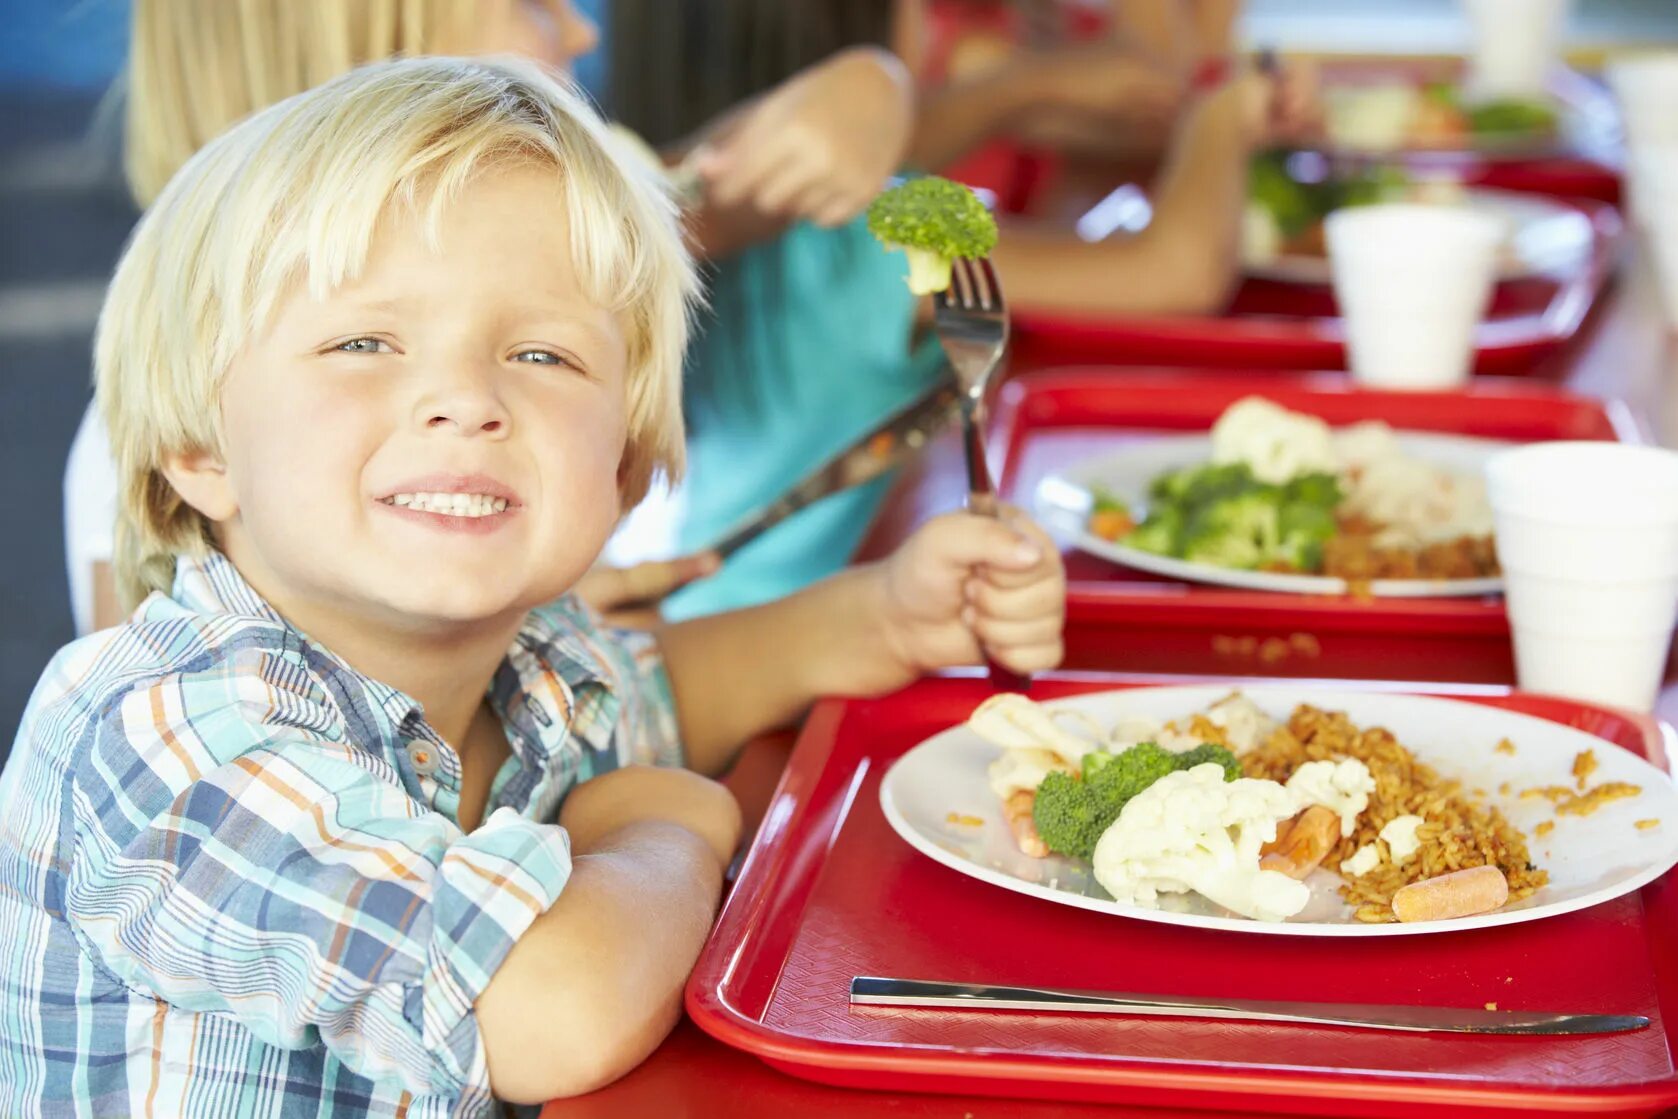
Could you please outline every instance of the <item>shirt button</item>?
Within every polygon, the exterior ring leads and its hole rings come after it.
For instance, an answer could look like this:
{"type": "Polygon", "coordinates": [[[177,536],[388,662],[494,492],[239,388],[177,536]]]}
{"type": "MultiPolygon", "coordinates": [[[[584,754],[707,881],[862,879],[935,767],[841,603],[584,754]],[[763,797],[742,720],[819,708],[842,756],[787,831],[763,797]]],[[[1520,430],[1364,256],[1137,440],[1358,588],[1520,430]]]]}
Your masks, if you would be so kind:
{"type": "Polygon", "coordinates": [[[423,742],[410,742],[407,747],[407,752],[411,763],[415,771],[422,776],[431,776],[437,770],[437,758],[435,749],[431,744],[423,742]]]}

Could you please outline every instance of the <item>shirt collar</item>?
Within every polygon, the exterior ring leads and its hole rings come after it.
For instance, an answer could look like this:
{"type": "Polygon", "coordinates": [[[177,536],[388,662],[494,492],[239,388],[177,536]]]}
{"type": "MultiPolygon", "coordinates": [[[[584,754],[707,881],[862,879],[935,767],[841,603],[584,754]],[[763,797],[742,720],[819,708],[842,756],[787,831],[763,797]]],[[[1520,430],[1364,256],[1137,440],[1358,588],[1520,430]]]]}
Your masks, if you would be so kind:
{"type": "MultiPolygon", "coordinates": [[[[590,645],[559,624],[546,610],[529,613],[491,683],[491,700],[505,721],[520,733],[514,737],[548,755],[557,746],[576,709],[579,695],[597,688],[610,693],[615,678],[590,645]]],[[[398,724],[421,713],[417,702],[398,689],[358,673],[332,651],[311,641],[294,628],[249,584],[225,555],[211,548],[203,556],[179,555],[170,600],[190,612],[257,618],[280,625],[299,645],[318,650],[339,666],[365,680],[381,705],[398,724]]],[[[585,609],[575,602],[567,614],[586,614],[585,609]]]]}

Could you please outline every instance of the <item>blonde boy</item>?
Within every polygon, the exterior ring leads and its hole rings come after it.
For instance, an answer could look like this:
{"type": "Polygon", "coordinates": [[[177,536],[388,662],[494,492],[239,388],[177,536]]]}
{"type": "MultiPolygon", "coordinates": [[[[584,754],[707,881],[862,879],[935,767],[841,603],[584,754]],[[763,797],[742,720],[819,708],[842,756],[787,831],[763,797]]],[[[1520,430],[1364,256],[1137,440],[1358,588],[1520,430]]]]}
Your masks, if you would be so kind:
{"type": "Polygon", "coordinates": [[[0,1114],[468,1115],[598,1087],[643,1058],[676,1019],[681,984],[705,936],[740,823],[727,791],[675,763],[715,773],[737,743],[827,693],[879,694],[929,669],[990,656],[1026,672],[1058,662],[1064,582],[1054,553],[1031,526],[955,515],[932,522],[883,565],[854,569],[783,602],[630,638],[604,632],[567,592],[656,471],[680,472],[679,370],[694,279],[668,203],[611,144],[577,97],[531,67],[434,58],[369,66],[261,112],[194,156],[142,222],[112,284],[97,343],[99,394],[123,481],[117,576],[140,605],[129,624],[66,647],[43,675],[0,783],[0,957],[0,1114]]]}

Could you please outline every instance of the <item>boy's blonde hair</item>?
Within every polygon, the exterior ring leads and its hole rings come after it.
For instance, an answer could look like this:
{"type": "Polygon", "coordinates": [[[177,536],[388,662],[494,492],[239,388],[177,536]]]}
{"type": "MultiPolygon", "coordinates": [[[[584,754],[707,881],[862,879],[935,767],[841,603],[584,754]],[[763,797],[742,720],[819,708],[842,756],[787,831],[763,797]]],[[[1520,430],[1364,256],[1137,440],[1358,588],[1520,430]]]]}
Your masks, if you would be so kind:
{"type": "Polygon", "coordinates": [[[267,325],[279,298],[300,283],[317,299],[360,272],[381,217],[393,206],[411,207],[434,235],[440,213],[475,174],[513,165],[553,168],[567,214],[573,267],[588,298],[620,315],[628,340],[628,441],[620,473],[624,509],[640,502],[656,472],[679,478],[683,465],[680,372],[696,281],[672,204],[651,170],[621,149],[589,106],[568,85],[526,62],[426,58],[377,63],[276,104],[210,142],[181,169],[139,223],[107,293],[95,344],[96,394],[116,460],[119,500],[113,563],[119,593],[129,608],[151,591],[171,588],[176,553],[200,553],[210,542],[209,525],[174,490],[161,472],[167,454],[220,450],[219,387],[236,353],[267,325]]]}
{"type": "Polygon", "coordinates": [[[204,144],[250,114],[340,75],[361,64],[399,56],[459,53],[473,19],[482,17],[488,4],[505,5],[513,0],[134,0],[129,53],[125,169],[131,190],[142,208],[150,205],[173,174],[204,144]]]}

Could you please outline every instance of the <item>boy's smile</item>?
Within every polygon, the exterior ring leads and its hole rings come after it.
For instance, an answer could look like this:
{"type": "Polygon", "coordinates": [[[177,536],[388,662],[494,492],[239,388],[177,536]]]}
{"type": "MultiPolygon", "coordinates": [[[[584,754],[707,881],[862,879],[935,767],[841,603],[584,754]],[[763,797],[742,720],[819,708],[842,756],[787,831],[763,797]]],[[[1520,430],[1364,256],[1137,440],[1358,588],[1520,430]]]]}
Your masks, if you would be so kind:
{"type": "Polygon", "coordinates": [[[423,219],[397,204],[380,224],[361,273],[318,299],[300,282],[278,303],[270,326],[235,357],[221,400],[224,454],[182,461],[171,476],[180,491],[215,522],[219,544],[258,591],[309,634],[326,643],[339,623],[423,631],[515,619],[564,592],[592,563],[619,518],[618,473],[627,437],[628,346],[616,315],[591,301],[573,268],[574,251],[557,174],[506,165],[477,175],[440,208],[433,238],[423,219]]]}

